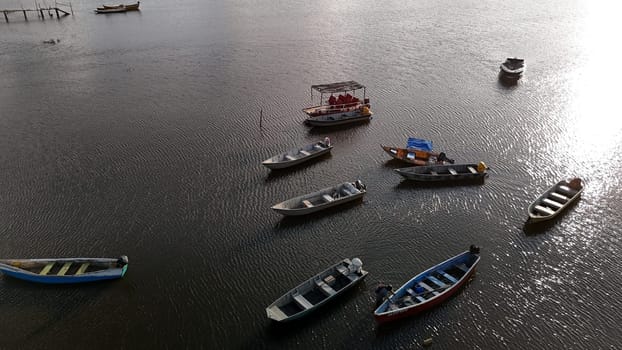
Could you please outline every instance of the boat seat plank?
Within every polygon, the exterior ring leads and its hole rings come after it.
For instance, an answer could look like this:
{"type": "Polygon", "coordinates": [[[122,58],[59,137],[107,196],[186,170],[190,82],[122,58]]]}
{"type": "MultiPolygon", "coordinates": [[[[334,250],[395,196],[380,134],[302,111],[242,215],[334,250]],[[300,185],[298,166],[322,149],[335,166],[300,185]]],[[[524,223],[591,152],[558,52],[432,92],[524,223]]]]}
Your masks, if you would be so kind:
{"type": "Polygon", "coordinates": [[[291,161],[296,160],[296,158],[288,154],[286,155],[285,156],[286,159],[291,161]]]}
{"type": "Polygon", "coordinates": [[[51,262],[44,266],[44,267],[39,274],[42,275],[47,275],[53,266],[54,264],[54,262],[51,262]]]}
{"type": "Polygon", "coordinates": [[[322,196],[324,200],[325,198],[326,202],[330,202],[334,201],[334,198],[331,196],[327,194],[326,194],[322,195],[322,196]]]}
{"type": "Polygon", "coordinates": [[[563,185],[559,186],[558,186],[556,190],[561,193],[569,197],[571,197],[575,195],[577,191],[570,188],[570,187],[563,185]]]}
{"type": "Polygon", "coordinates": [[[566,203],[569,199],[569,198],[559,193],[555,192],[551,192],[549,195],[552,199],[557,201],[561,203],[566,203]]]}
{"type": "Polygon", "coordinates": [[[344,265],[338,265],[336,269],[343,275],[347,277],[352,281],[356,281],[358,278],[358,276],[351,274],[350,273],[349,269],[343,266],[344,265]]]}
{"type": "Polygon", "coordinates": [[[319,150],[323,150],[324,148],[316,144],[316,145],[313,146],[314,149],[319,150]]]}
{"type": "Polygon", "coordinates": [[[477,174],[477,173],[476,169],[470,166],[468,166],[467,169],[473,174],[477,174]]]}
{"type": "Polygon", "coordinates": [[[551,207],[559,208],[563,207],[563,204],[560,203],[552,200],[548,198],[545,198],[541,201],[543,201],[543,203],[551,207]]]}
{"type": "Polygon", "coordinates": [[[313,207],[313,205],[310,201],[306,200],[303,200],[302,202],[305,206],[309,208],[313,207]]]}
{"type": "Polygon", "coordinates": [[[64,263],[60,270],[57,274],[59,276],[64,276],[69,269],[72,264],[72,262],[67,262],[65,263],[64,263]]]}
{"type": "Polygon", "coordinates": [[[437,271],[446,278],[453,283],[457,283],[459,281],[456,278],[447,273],[443,271],[437,271]]]}
{"type": "Polygon", "coordinates": [[[426,299],[419,295],[415,295],[418,293],[415,293],[411,288],[407,289],[407,293],[414,297],[419,301],[422,302],[426,301],[426,299]]]}
{"type": "Polygon", "coordinates": [[[293,298],[298,305],[305,309],[309,309],[313,307],[313,306],[303,295],[296,293],[298,294],[291,295],[294,297],[293,298]]]}
{"type": "Polygon", "coordinates": [[[80,267],[75,274],[76,275],[80,275],[84,273],[90,264],[91,263],[83,263],[80,267]]]}
{"type": "Polygon", "coordinates": [[[447,287],[447,285],[435,277],[433,276],[428,276],[427,278],[440,287],[445,288],[443,287],[447,287]]]}
{"type": "Polygon", "coordinates": [[[435,176],[439,174],[435,171],[430,171],[430,174],[435,176]]]}
{"type": "Polygon", "coordinates": [[[310,153],[304,150],[300,150],[300,153],[304,155],[305,156],[307,156],[312,155],[310,153]]]}
{"type": "Polygon", "coordinates": [[[554,211],[546,207],[541,206],[539,205],[535,205],[534,208],[535,211],[543,215],[553,215],[554,213],[554,211]]]}
{"type": "Polygon", "coordinates": [[[434,293],[432,294],[437,295],[440,293],[436,291],[435,292],[434,288],[433,288],[424,282],[419,282],[418,284],[424,288],[428,291],[434,293]]]}
{"type": "Polygon", "coordinates": [[[454,266],[466,273],[467,271],[468,273],[468,269],[467,266],[463,263],[460,264],[456,265],[454,265],[454,266]]]}
{"type": "Polygon", "coordinates": [[[336,291],[331,287],[321,280],[315,280],[315,284],[328,296],[332,296],[336,294],[336,291]]]}
{"type": "Polygon", "coordinates": [[[458,175],[457,171],[456,170],[452,168],[448,168],[448,172],[449,171],[451,175],[458,175]]]}

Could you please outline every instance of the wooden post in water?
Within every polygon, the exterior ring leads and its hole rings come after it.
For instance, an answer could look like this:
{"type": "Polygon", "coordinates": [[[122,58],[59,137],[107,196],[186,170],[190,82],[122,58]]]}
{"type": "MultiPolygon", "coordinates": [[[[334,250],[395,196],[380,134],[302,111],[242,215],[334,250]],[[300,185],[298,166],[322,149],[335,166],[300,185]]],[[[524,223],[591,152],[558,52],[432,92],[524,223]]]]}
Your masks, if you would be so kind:
{"type": "Polygon", "coordinates": [[[262,128],[262,124],[263,116],[262,109],[260,109],[260,128],[262,128]]]}
{"type": "Polygon", "coordinates": [[[6,9],[5,11],[3,11],[5,19],[7,23],[9,22],[7,14],[7,13],[6,9]]]}
{"type": "Polygon", "coordinates": [[[60,19],[59,13],[59,9],[57,8],[55,8],[55,12],[56,12],[57,19],[60,19]]]}
{"type": "Polygon", "coordinates": [[[27,20],[28,22],[28,19],[26,13],[26,9],[25,11],[22,7],[23,14],[26,22],[27,20]]]}

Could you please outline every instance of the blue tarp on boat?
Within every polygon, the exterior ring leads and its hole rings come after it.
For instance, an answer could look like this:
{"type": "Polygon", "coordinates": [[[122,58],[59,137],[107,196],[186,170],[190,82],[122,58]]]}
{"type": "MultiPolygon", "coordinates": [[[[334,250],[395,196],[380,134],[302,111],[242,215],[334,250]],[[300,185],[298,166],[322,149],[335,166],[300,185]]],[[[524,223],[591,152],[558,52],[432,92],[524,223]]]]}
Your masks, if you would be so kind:
{"type": "Polygon", "coordinates": [[[407,143],[407,148],[414,148],[427,151],[432,151],[432,141],[425,140],[412,137],[409,137],[407,143]]]}

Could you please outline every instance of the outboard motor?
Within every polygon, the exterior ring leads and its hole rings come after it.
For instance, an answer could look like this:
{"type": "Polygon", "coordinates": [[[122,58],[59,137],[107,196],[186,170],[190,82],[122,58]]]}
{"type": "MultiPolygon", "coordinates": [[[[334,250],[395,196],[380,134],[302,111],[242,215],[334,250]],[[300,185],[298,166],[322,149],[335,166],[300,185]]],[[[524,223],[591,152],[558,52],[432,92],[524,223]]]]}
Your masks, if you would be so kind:
{"type": "Polygon", "coordinates": [[[469,252],[472,254],[479,254],[480,252],[480,248],[474,245],[471,245],[469,249],[469,252]]]}
{"type": "Polygon", "coordinates": [[[360,190],[365,190],[366,188],[367,187],[363,184],[361,180],[356,180],[355,183],[354,182],[356,188],[360,190]]]}
{"type": "Polygon", "coordinates": [[[117,265],[118,267],[122,267],[128,264],[129,262],[129,260],[127,256],[123,255],[117,259],[117,265]]]}
{"type": "Polygon", "coordinates": [[[360,274],[361,272],[362,265],[362,261],[358,258],[353,258],[349,266],[348,265],[349,273],[353,273],[360,274]]]}
{"type": "Polygon", "coordinates": [[[330,139],[329,137],[325,137],[324,142],[324,144],[327,146],[325,147],[330,147],[331,143],[330,139]]]}

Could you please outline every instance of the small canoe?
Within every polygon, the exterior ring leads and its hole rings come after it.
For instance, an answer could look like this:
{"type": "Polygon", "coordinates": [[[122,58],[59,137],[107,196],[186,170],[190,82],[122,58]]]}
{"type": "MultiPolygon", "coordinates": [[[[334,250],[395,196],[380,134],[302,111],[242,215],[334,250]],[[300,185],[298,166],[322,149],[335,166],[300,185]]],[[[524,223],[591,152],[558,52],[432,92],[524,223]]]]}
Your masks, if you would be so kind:
{"type": "Polygon", "coordinates": [[[409,180],[421,182],[436,182],[474,180],[479,180],[484,179],[487,174],[487,167],[482,161],[477,164],[461,164],[439,165],[420,166],[394,169],[398,174],[409,180]]]}
{"type": "Polygon", "coordinates": [[[28,281],[49,284],[64,284],[88,282],[121,278],[126,273],[128,265],[128,260],[127,256],[122,256],[116,259],[114,258],[69,258],[47,259],[0,259],[0,271],[7,275],[28,281]]]}
{"type": "Polygon", "coordinates": [[[429,309],[441,303],[454,294],[467,282],[474,273],[480,259],[478,247],[471,246],[470,250],[457,255],[420,273],[404,284],[391,296],[384,301],[374,312],[375,319],[380,324],[410,316],[429,309]]]}
{"type": "Polygon", "coordinates": [[[369,273],[361,269],[362,263],[360,259],[354,258],[353,260],[345,259],[316,275],[284,294],[266,308],[267,317],[278,322],[286,322],[298,319],[310,313],[326,303],[330,300],[335,298],[354,286],[365,278],[369,273]]]}
{"type": "Polygon", "coordinates": [[[321,190],[308,194],[292,198],[277,204],[271,207],[274,211],[286,216],[296,216],[310,214],[325,209],[350,202],[363,197],[366,192],[366,187],[359,179],[353,183],[347,182],[331,187],[325,188],[321,190]]]}
{"type": "Polygon", "coordinates": [[[362,105],[360,108],[346,112],[329,114],[316,116],[307,118],[305,122],[307,125],[316,127],[335,126],[341,125],[362,122],[371,120],[372,113],[367,105],[362,105]]]}
{"type": "Polygon", "coordinates": [[[554,218],[572,203],[579,199],[580,196],[584,189],[581,179],[577,178],[566,180],[561,180],[541,195],[529,206],[528,211],[529,216],[528,221],[533,223],[548,220],[554,218]]]}
{"type": "Polygon", "coordinates": [[[500,65],[500,73],[504,78],[515,79],[519,79],[522,75],[525,69],[524,59],[514,58],[507,58],[505,62],[500,65]]]}
{"type": "Polygon", "coordinates": [[[298,148],[293,149],[281,154],[272,157],[262,162],[262,164],[270,169],[281,169],[291,167],[328,153],[332,150],[333,147],[330,142],[330,140],[327,136],[324,141],[320,141],[298,148]]]}
{"type": "Polygon", "coordinates": [[[454,160],[446,157],[445,152],[437,153],[420,149],[392,147],[381,145],[384,151],[386,152],[394,158],[402,161],[408,163],[420,166],[436,164],[453,164],[454,160]]]}
{"type": "Polygon", "coordinates": [[[128,11],[124,8],[126,7],[118,7],[120,8],[115,8],[101,9],[99,8],[94,11],[98,14],[115,13],[119,13],[126,12],[128,11]]]}

